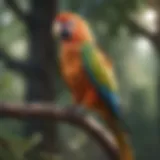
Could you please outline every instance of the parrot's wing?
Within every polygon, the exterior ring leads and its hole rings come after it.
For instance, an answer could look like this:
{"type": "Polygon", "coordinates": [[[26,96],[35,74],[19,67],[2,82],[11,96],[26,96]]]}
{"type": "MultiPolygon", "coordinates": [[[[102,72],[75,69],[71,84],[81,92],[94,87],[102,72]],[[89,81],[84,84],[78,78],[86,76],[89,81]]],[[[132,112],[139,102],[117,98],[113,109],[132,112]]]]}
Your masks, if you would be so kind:
{"type": "Polygon", "coordinates": [[[118,90],[118,89],[115,76],[113,70],[111,63],[112,62],[107,61],[106,57],[99,51],[101,50],[99,50],[88,43],[85,43],[82,48],[81,52],[84,68],[90,80],[95,87],[97,92],[102,98],[106,105],[112,112],[117,118],[120,118],[120,110],[119,106],[120,106],[117,92],[118,90]]]}

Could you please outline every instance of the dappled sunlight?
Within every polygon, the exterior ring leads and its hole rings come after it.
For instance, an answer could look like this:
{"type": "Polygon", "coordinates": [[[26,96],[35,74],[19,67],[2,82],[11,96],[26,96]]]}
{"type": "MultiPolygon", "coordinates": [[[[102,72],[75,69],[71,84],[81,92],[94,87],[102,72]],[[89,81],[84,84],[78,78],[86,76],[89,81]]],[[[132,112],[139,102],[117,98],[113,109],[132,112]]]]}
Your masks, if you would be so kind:
{"type": "MultiPolygon", "coordinates": [[[[71,11],[82,15],[90,25],[96,37],[97,43],[104,52],[109,56],[113,63],[119,86],[119,93],[121,100],[125,121],[133,131],[132,140],[137,160],[145,160],[156,159],[160,159],[159,147],[160,149],[159,138],[160,131],[158,121],[160,112],[158,95],[159,71],[159,57],[160,49],[159,45],[160,36],[157,32],[160,28],[156,23],[159,15],[156,11],[157,6],[150,6],[143,1],[135,0],[126,1],[110,0],[95,0],[91,1],[83,0],[79,1],[73,0],[48,1],[42,0],[38,2],[37,0],[14,0],[19,10],[16,12],[14,7],[6,4],[5,0],[0,1],[0,101],[9,101],[10,103],[47,102],[56,104],[58,109],[66,108],[72,104],[74,99],[70,90],[64,81],[60,73],[59,55],[60,49],[59,41],[51,33],[49,24],[54,21],[53,19],[58,11],[71,11]]],[[[93,139],[82,131],[80,128],[62,124],[53,126],[51,121],[43,122],[39,120],[34,122],[30,118],[25,124],[20,121],[13,121],[0,118],[0,127],[6,129],[0,132],[0,153],[1,151],[1,139],[6,133],[6,138],[10,144],[14,141],[15,149],[15,160],[24,160],[24,153],[18,153],[18,150],[22,144],[15,144],[13,131],[18,138],[34,133],[43,134],[44,148],[47,148],[44,154],[36,151],[32,148],[28,148],[35,153],[30,153],[33,160],[41,158],[43,160],[53,159],[47,156],[49,150],[53,153],[55,149],[58,145],[61,151],[57,154],[64,156],[61,160],[81,160],[90,159],[95,160],[99,159],[102,160],[106,159],[105,154],[93,139]],[[21,159],[16,157],[23,157],[21,159]],[[7,135],[11,138],[10,140],[7,135]]],[[[86,116],[92,116],[98,122],[105,124],[101,116],[91,109],[87,109],[83,105],[86,116]]],[[[9,151],[2,155],[6,156],[9,151]]],[[[1,160],[8,160],[6,157],[1,160]]],[[[85,118],[84,113],[81,118],[85,118]]],[[[25,157],[26,160],[31,158],[25,157]]]]}
{"type": "Polygon", "coordinates": [[[154,9],[150,8],[147,8],[141,11],[140,12],[137,16],[137,19],[140,24],[144,27],[148,29],[149,31],[154,33],[156,32],[158,28],[157,29],[157,24],[156,24],[158,16],[157,15],[156,11],[154,9]]]}
{"type": "Polygon", "coordinates": [[[156,32],[157,30],[157,26],[156,21],[157,23],[157,18],[158,18],[155,10],[151,9],[148,9],[142,14],[141,19],[142,23],[146,25],[146,27],[148,27],[152,32],[156,32]]]}
{"type": "Polygon", "coordinates": [[[4,13],[0,15],[0,24],[4,27],[8,26],[11,22],[12,24],[13,18],[13,14],[12,16],[11,12],[4,12],[4,13]]]}
{"type": "Polygon", "coordinates": [[[9,45],[11,45],[9,49],[9,50],[12,54],[12,56],[18,59],[24,59],[28,56],[27,51],[28,44],[26,40],[27,39],[20,39],[16,41],[14,41],[14,42],[9,45]]]}

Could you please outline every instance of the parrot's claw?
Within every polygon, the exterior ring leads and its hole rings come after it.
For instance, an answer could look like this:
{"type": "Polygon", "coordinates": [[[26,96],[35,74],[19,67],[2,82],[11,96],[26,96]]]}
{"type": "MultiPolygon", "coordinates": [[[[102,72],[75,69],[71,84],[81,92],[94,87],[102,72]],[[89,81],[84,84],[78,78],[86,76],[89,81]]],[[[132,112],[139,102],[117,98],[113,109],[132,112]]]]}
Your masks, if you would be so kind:
{"type": "Polygon", "coordinates": [[[82,115],[84,110],[83,107],[69,106],[68,106],[65,108],[63,109],[67,111],[65,112],[68,112],[70,114],[81,114],[82,115]]]}

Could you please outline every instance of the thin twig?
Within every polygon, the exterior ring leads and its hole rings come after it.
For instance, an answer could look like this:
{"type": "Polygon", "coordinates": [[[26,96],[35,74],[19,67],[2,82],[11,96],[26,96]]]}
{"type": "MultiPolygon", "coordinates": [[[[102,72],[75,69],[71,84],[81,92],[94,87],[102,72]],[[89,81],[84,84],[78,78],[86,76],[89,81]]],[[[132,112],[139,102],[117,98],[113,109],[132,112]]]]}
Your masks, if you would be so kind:
{"type": "Polygon", "coordinates": [[[0,106],[0,117],[7,117],[21,119],[31,118],[32,117],[40,119],[59,121],[69,123],[73,125],[75,125],[83,129],[89,133],[100,145],[108,157],[113,160],[117,160],[118,158],[118,151],[114,144],[114,143],[111,142],[110,137],[106,137],[106,132],[102,132],[102,131],[98,125],[93,124],[93,121],[85,117],[75,113],[74,114],[67,111],[67,110],[55,108],[55,106],[53,107],[46,107],[46,105],[38,104],[17,104],[1,103],[0,106]]]}
{"type": "Polygon", "coordinates": [[[42,69],[39,67],[37,66],[39,65],[31,64],[26,61],[17,60],[13,58],[10,56],[9,55],[1,46],[0,48],[0,60],[3,60],[4,64],[5,62],[6,67],[15,71],[17,71],[25,75],[26,76],[32,76],[41,77],[39,76],[43,77],[45,75],[41,75],[44,73],[42,69]]]}
{"type": "Polygon", "coordinates": [[[152,40],[155,35],[155,34],[150,32],[146,29],[138,24],[136,21],[131,18],[127,17],[126,20],[126,24],[130,31],[132,31],[132,32],[140,34],[151,40],[152,40]]]}

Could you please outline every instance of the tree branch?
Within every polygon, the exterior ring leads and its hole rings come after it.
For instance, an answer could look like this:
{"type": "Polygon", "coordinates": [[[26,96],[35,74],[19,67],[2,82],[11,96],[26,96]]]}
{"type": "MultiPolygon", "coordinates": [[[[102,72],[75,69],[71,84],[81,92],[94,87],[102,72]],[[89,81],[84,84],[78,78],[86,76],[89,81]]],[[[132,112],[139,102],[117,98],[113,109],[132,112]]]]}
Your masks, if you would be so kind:
{"type": "Polygon", "coordinates": [[[15,1],[16,0],[5,0],[6,5],[15,13],[18,18],[28,24],[29,19],[29,15],[27,15],[24,13],[23,12],[18,6],[15,1]]]}
{"type": "MultiPolygon", "coordinates": [[[[100,124],[95,124],[95,120],[94,122],[93,119],[90,119],[83,116],[81,116],[75,113],[75,114],[69,112],[69,111],[62,109],[55,108],[55,106],[53,107],[48,107],[48,108],[42,104],[17,104],[1,103],[0,106],[0,117],[7,117],[20,119],[33,118],[54,121],[59,121],[69,123],[73,125],[75,125],[83,129],[89,133],[100,145],[104,151],[107,156],[109,156],[110,159],[114,160],[118,160],[118,151],[116,147],[112,141],[111,143],[110,137],[106,136],[107,135],[106,132],[102,131],[100,124]]],[[[48,103],[47,106],[49,106],[48,103]]]]}
{"type": "Polygon", "coordinates": [[[158,55],[159,54],[160,44],[159,46],[160,42],[159,35],[158,31],[154,33],[150,32],[146,29],[135,22],[136,21],[130,18],[126,18],[127,21],[126,22],[127,26],[132,33],[140,34],[144,36],[150,40],[153,45],[157,50],[158,55]]]}
{"type": "Polygon", "coordinates": [[[41,69],[37,66],[36,65],[27,63],[28,62],[13,59],[8,55],[4,49],[0,48],[0,60],[3,60],[7,68],[8,67],[10,69],[12,69],[16,71],[18,71],[22,73],[26,76],[33,76],[31,75],[35,76],[33,75],[37,76],[43,76],[41,77],[45,76],[41,74],[43,73],[42,70],[43,69],[41,69]],[[35,74],[36,72],[36,75],[35,74]]]}
{"type": "Polygon", "coordinates": [[[136,21],[131,18],[127,17],[126,20],[126,24],[130,31],[137,34],[141,34],[148,38],[148,39],[153,40],[153,39],[155,36],[155,34],[150,32],[143,27],[142,27],[135,22],[136,21]]]}

